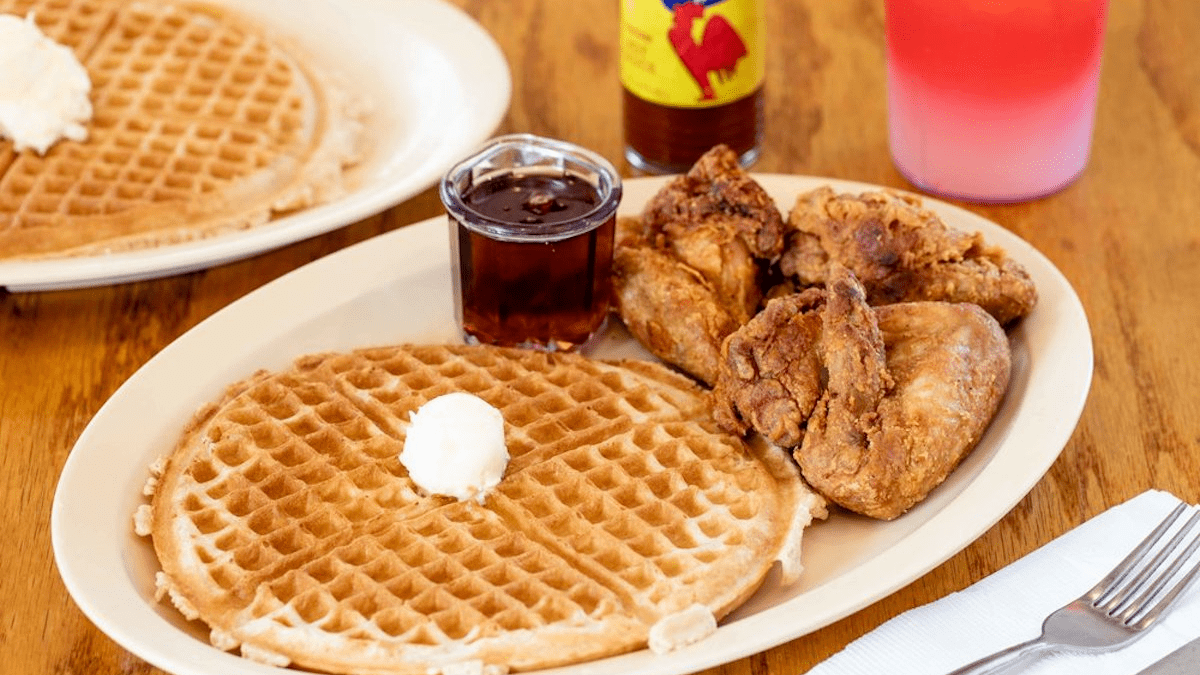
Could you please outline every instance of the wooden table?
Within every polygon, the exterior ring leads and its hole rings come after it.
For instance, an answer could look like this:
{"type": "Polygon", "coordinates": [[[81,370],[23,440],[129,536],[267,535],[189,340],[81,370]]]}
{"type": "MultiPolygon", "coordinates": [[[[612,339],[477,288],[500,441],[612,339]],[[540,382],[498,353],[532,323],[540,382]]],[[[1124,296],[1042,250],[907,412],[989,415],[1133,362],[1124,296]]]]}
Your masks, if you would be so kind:
{"type": "MultiPolygon", "coordinates": [[[[888,598],[802,639],[711,671],[733,675],[803,672],[895,614],[961,589],[1105,509],[1150,488],[1164,489],[1192,502],[1200,501],[1200,357],[1196,357],[1200,309],[1200,66],[1193,36],[1200,34],[1200,15],[1192,0],[1114,0],[1110,9],[1095,141],[1090,165],[1080,179],[1061,193],[1026,204],[966,207],[1011,229],[1046,254],[1074,285],[1090,317],[1096,368],[1089,400],[1075,433],[1045,478],[997,526],[952,559],[888,598]]],[[[9,537],[0,552],[0,673],[160,673],[105,638],[75,607],[54,569],[48,519],[55,483],[74,441],[105,400],[146,360],[205,317],[274,278],[355,242],[441,213],[436,193],[430,190],[392,209],[338,231],[233,264],[183,276],[102,288],[29,294],[0,292],[0,531],[9,537]]],[[[882,3],[771,0],[766,141],[756,171],[808,174],[908,187],[889,159],[886,134],[882,3]]],[[[514,77],[513,100],[501,132],[526,131],[573,141],[619,161],[622,149],[617,58],[617,4],[609,0],[455,0],[497,37],[514,77]]]]}

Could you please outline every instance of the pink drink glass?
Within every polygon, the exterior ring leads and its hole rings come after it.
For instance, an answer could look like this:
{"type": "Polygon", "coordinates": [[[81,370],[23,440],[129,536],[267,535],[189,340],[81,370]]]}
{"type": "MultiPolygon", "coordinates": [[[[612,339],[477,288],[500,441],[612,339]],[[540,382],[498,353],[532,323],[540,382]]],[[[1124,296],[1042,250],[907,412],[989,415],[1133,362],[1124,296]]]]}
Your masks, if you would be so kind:
{"type": "Polygon", "coordinates": [[[1095,114],[1107,0],[886,0],[889,137],[892,156],[899,171],[920,190],[970,201],[1009,202],[1037,198],[1067,186],[1083,171],[1088,158],[1095,114]]]}

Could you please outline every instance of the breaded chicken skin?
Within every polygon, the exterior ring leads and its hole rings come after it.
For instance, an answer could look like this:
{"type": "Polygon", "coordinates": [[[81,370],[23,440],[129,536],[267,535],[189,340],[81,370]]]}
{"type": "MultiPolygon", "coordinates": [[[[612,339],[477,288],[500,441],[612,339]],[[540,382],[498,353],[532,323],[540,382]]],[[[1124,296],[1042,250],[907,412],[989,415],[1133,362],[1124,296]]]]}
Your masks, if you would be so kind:
{"type": "Polygon", "coordinates": [[[994,317],[971,303],[911,302],[870,308],[861,284],[846,268],[834,265],[821,303],[810,292],[772,300],[762,314],[726,339],[723,364],[714,393],[715,417],[725,429],[742,433],[749,427],[776,443],[791,448],[805,478],[821,495],[855,512],[881,519],[894,519],[929,495],[977,444],[1001,402],[1010,377],[1011,355],[1007,337],[994,317]],[[820,362],[820,370],[814,373],[813,358],[820,362]],[[766,343],[754,337],[771,335],[766,343]]]}

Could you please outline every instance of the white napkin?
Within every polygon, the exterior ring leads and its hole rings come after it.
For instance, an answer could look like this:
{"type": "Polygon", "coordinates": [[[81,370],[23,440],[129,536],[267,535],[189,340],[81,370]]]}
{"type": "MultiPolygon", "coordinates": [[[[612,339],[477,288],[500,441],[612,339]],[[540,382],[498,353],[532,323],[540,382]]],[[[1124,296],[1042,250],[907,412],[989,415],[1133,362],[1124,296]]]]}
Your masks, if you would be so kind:
{"type": "MultiPolygon", "coordinates": [[[[888,621],[809,671],[809,675],[877,674],[902,675],[941,675],[993,652],[1039,636],[1044,616],[1083,594],[1130,552],[1181,501],[1170,493],[1151,490],[1101,514],[974,585],[932,603],[911,610],[888,621]]],[[[1200,580],[1196,581],[1159,622],[1131,644],[1118,650],[1098,654],[1074,653],[1042,656],[1021,672],[1031,675],[1058,673],[1086,673],[1090,675],[1132,675],[1200,634],[1200,580]]]]}

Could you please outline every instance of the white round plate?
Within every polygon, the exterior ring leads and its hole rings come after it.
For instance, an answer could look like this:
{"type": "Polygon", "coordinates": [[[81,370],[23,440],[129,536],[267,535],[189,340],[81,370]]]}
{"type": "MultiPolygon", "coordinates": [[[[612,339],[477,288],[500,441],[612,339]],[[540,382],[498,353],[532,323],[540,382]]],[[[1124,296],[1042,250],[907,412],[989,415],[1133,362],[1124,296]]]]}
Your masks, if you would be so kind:
{"type": "MultiPolygon", "coordinates": [[[[178,675],[287,673],[209,647],[204,629],[153,598],[157,564],[150,542],[133,534],[132,521],[151,462],[171,449],[194,410],[219,396],[225,386],[261,368],[279,369],[305,353],[407,341],[426,342],[459,340],[452,309],[448,226],[444,218],[436,218],[365,241],[300,268],[229,305],[176,340],[139,370],[104,405],[79,438],[60,477],[51,519],[54,554],[65,585],[85,614],[113,640],[154,665],[178,675]]],[[[672,675],[694,672],[774,647],[822,627],[896,591],[963,549],[1005,515],[1041,478],[1066,444],[1082,411],[1093,373],[1091,337],[1081,304],[1067,281],[1043,255],[1003,228],[972,213],[931,199],[925,202],[955,227],[981,233],[1027,267],[1041,294],[1035,311],[1010,331],[1015,360],[1011,386],[994,421],[975,451],[928,499],[895,521],[879,522],[838,511],[805,532],[802,580],[790,587],[781,586],[773,573],[746,605],[727,618],[712,637],[664,656],[642,651],[546,672],[577,675],[672,675]]],[[[786,212],[799,192],[824,184],[846,192],[872,188],[863,184],[795,176],[761,175],[757,178],[786,212]]],[[[612,328],[597,345],[594,356],[626,357],[646,354],[620,328],[612,328]]],[[[621,213],[634,214],[662,184],[663,178],[627,180],[621,213]]]]}
{"type": "Polygon", "coordinates": [[[508,108],[512,82],[505,57],[493,39],[469,16],[440,0],[210,0],[236,7],[238,11],[254,17],[283,40],[293,41],[316,61],[342,76],[349,87],[366,96],[372,108],[366,131],[366,157],[348,173],[349,192],[340,199],[273,220],[264,226],[188,243],[117,254],[20,262],[0,260],[0,285],[12,291],[30,291],[105,285],[184,273],[244,258],[336,229],[379,212],[417,194],[436,183],[444,172],[492,134],[508,108]]]}

